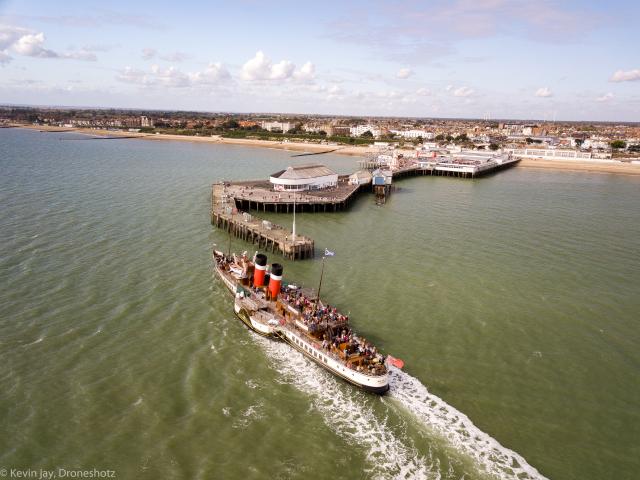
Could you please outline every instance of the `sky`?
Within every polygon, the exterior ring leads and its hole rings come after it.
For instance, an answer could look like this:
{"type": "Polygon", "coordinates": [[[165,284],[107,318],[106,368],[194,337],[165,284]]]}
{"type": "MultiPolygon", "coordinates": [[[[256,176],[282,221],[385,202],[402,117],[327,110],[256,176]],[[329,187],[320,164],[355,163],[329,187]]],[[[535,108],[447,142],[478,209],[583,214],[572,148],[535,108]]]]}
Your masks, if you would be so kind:
{"type": "Polygon", "coordinates": [[[368,1],[262,1],[246,0],[195,2],[99,1],[0,1],[0,104],[51,105],[240,112],[270,112],[372,116],[495,118],[555,120],[640,121],[640,4],[637,0],[581,1],[534,0],[368,1]]]}

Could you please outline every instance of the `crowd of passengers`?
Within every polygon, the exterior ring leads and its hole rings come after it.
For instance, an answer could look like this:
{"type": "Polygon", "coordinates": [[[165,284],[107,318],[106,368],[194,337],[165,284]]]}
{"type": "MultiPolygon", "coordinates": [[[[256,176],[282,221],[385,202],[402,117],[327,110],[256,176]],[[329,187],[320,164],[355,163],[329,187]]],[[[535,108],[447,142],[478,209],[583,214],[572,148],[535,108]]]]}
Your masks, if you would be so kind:
{"type": "MultiPolygon", "coordinates": [[[[337,335],[331,337],[331,328],[323,336],[322,346],[323,350],[337,353],[344,359],[349,367],[361,371],[367,370],[372,371],[384,365],[385,357],[377,352],[376,348],[365,340],[354,335],[351,329],[346,327],[337,335]],[[355,356],[362,360],[356,365],[352,365],[350,359],[355,356]]],[[[348,316],[339,313],[336,308],[329,305],[318,308],[314,312],[315,304],[298,290],[294,291],[281,290],[281,300],[297,308],[305,325],[309,328],[309,333],[315,333],[321,325],[325,325],[325,321],[332,325],[337,322],[341,325],[346,325],[348,321],[348,316]]]]}
{"type": "Polygon", "coordinates": [[[348,324],[348,316],[338,312],[336,308],[329,305],[316,306],[316,302],[312,301],[299,290],[290,291],[283,287],[281,292],[280,299],[296,309],[300,312],[302,321],[309,329],[310,333],[315,333],[321,327],[329,325],[333,327],[348,324]]]}

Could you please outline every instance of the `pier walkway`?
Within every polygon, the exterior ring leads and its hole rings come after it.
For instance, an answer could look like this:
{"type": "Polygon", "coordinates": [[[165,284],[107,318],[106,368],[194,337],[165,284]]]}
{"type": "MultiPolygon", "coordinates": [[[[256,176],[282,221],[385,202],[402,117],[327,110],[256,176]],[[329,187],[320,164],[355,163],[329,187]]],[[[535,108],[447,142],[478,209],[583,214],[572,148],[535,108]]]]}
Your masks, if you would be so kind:
{"type": "Polygon", "coordinates": [[[238,209],[229,184],[226,184],[213,184],[211,196],[211,223],[217,227],[226,230],[230,234],[250,243],[255,244],[262,250],[276,252],[291,260],[296,260],[314,257],[314,239],[297,234],[294,240],[292,232],[276,224],[260,219],[238,209]]]}

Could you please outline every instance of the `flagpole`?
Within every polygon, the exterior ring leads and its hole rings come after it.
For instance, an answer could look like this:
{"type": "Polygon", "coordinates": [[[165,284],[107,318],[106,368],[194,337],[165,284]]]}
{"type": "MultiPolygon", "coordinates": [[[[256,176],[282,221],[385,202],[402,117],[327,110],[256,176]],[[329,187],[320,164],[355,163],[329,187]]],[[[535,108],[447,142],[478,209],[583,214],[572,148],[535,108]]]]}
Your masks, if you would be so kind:
{"type": "Polygon", "coordinates": [[[321,273],[318,290],[317,293],[317,297],[315,306],[314,311],[314,315],[317,310],[318,304],[320,300],[320,294],[323,276],[325,261],[325,256],[323,256],[322,259],[322,264],[321,273]]]}
{"type": "Polygon", "coordinates": [[[293,221],[292,236],[292,240],[295,244],[296,238],[296,193],[294,190],[294,202],[293,221]]]}

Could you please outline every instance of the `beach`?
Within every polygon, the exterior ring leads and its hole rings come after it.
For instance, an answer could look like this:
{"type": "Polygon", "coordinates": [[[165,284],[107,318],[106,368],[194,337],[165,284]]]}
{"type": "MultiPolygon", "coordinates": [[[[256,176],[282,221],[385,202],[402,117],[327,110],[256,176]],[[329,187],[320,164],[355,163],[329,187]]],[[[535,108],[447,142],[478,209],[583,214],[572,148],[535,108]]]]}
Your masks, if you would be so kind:
{"type": "MultiPolygon", "coordinates": [[[[272,141],[253,139],[234,139],[217,136],[206,137],[169,134],[151,134],[135,132],[94,129],[69,128],[28,125],[13,125],[18,128],[27,128],[47,132],[71,132],[94,136],[102,136],[136,138],[143,138],[147,140],[174,141],[181,141],[227,145],[234,145],[282,150],[294,152],[301,152],[317,153],[330,151],[335,154],[362,157],[377,150],[371,147],[344,145],[325,145],[312,143],[272,141]]],[[[548,169],[562,171],[574,171],[631,175],[640,175],[640,164],[622,163],[609,163],[594,161],[563,161],[539,159],[522,159],[515,167],[524,168],[548,169]]],[[[408,153],[414,151],[410,149],[405,149],[408,153]]]]}

